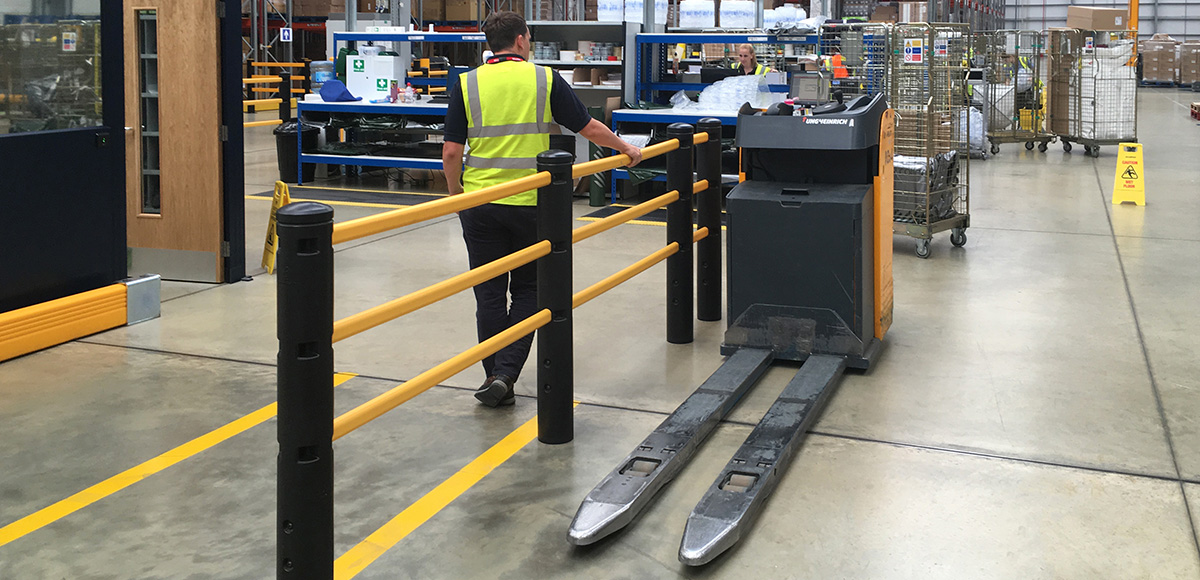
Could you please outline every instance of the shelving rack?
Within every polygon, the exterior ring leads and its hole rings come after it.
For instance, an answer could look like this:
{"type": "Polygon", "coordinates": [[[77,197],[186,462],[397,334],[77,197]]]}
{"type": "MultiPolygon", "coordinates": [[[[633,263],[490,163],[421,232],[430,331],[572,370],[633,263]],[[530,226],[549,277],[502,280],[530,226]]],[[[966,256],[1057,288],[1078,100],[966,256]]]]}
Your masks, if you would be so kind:
{"type": "MultiPolygon", "coordinates": [[[[546,42],[562,42],[564,50],[574,50],[579,41],[613,42],[626,47],[633,45],[642,28],[640,23],[626,22],[563,21],[529,21],[528,25],[535,41],[546,42]]],[[[620,70],[622,75],[622,85],[618,87],[604,87],[572,86],[576,90],[586,91],[579,96],[585,104],[591,106],[603,105],[604,98],[611,96],[621,96],[624,101],[632,100],[634,96],[630,80],[636,72],[627,53],[621,61],[587,61],[533,60],[535,64],[556,68],[595,67],[616,68],[620,70]]]]}
{"type": "MultiPolygon", "coordinates": [[[[665,45],[682,44],[738,44],[745,43],[757,45],[784,44],[803,45],[818,46],[818,34],[795,36],[784,36],[766,33],[743,32],[739,33],[648,33],[638,34],[636,38],[635,73],[635,96],[640,101],[654,101],[654,92],[683,90],[696,91],[702,90],[709,85],[705,83],[668,82],[662,81],[667,65],[666,52],[661,48],[665,45]]],[[[784,93],[788,92],[787,84],[773,84],[770,91],[784,93]]]]}

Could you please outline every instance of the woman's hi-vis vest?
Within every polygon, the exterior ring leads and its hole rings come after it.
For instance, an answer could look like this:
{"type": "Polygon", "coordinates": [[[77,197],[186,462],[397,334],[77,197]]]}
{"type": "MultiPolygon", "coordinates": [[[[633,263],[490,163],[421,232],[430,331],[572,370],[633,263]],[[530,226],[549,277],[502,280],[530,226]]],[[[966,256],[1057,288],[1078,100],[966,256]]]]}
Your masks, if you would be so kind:
{"type": "MultiPolygon", "coordinates": [[[[549,136],[552,123],[550,100],[553,73],[550,69],[522,61],[512,60],[483,65],[466,73],[461,85],[467,117],[468,150],[464,163],[463,184],[466,193],[536,173],[536,156],[549,149],[549,136]]],[[[492,202],[500,205],[531,206],[537,205],[537,190],[530,190],[492,202]]]]}
{"type": "Polygon", "coordinates": [[[835,79],[842,78],[848,78],[848,70],[844,63],[844,57],[840,54],[835,54],[832,58],[832,66],[835,79]]]}
{"type": "MultiPolygon", "coordinates": [[[[753,73],[755,75],[763,75],[771,70],[767,67],[761,64],[756,64],[756,67],[753,73]]],[[[733,69],[741,69],[742,67],[741,63],[735,63],[730,67],[733,69]]]]}

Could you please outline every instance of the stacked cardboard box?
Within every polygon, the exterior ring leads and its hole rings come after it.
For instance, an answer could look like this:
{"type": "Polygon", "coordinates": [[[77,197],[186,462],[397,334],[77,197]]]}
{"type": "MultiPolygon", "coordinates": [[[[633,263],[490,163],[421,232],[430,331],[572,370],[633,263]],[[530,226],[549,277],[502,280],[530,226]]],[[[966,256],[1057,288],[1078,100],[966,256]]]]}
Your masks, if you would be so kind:
{"type": "Polygon", "coordinates": [[[1200,81],[1200,41],[1189,41],[1184,43],[1179,47],[1180,53],[1180,57],[1178,62],[1179,78],[1180,83],[1186,85],[1192,85],[1200,81]]]}
{"type": "Polygon", "coordinates": [[[1145,42],[1145,48],[1142,54],[1143,72],[1143,80],[1148,82],[1175,83],[1177,71],[1176,44],[1173,40],[1152,40],[1145,42]]]}
{"type": "Polygon", "coordinates": [[[1067,27],[1093,31],[1122,30],[1126,28],[1127,9],[1098,8],[1079,6],[1069,6],[1067,16],[1067,27]]]}

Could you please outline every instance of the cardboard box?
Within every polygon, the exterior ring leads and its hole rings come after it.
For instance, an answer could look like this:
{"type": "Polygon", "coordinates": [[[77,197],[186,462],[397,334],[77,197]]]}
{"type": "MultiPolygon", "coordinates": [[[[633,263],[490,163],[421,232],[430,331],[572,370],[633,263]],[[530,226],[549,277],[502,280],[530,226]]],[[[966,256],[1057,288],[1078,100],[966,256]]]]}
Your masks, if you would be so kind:
{"type": "Polygon", "coordinates": [[[1180,46],[1179,71],[1179,83],[1190,85],[1200,81],[1200,41],[1187,42],[1180,46]]]}
{"type": "Polygon", "coordinates": [[[422,15],[422,21],[439,21],[446,20],[445,13],[446,7],[445,0],[425,0],[421,3],[422,15]]]}
{"type": "Polygon", "coordinates": [[[1143,80],[1154,82],[1175,82],[1178,69],[1176,53],[1176,47],[1174,41],[1152,40],[1145,43],[1145,50],[1142,54],[1143,74],[1143,80]]]}
{"type": "Polygon", "coordinates": [[[1122,30],[1126,28],[1127,22],[1127,9],[1101,8],[1078,6],[1069,6],[1067,16],[1067,27],[1085,30],[1122,30]]]}
{"type": "Polygon", "coordinates": [[[873,10],[868,21],[875,22],[887,22],[894,23],[898,22],[899,14],[899,7],[896,5],[880,5],[873,10]]]}
{"type": "Polygon", "coordinates": [[[572,77],[571,85],[589,86],[595,84],[592,80],[592,74],[593,68],[585,67],[576,67],[572,72],[571,79],[572,77]]]}
{"type": "Polygon", "coordinates": [[[449,21],[477,21],[479,16],[477,0],[446,0],[445,11],[445,19],[449,21]]]}
{"type": "Polygon", "coordinates": [[[926,22],[928,18],[928,3],[920,1],[914,2],[898,2],[899,10],[899,22],[904,23],[926,22]]]}

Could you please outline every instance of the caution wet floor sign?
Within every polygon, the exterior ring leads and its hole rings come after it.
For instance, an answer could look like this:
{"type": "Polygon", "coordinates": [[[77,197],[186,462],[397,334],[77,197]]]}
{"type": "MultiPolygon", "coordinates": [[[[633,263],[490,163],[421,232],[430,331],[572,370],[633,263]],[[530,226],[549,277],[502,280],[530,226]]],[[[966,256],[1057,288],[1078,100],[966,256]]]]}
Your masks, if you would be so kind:
{"type": "Polygon", "coordinates": [[[1113,189],[1112,204],[1117,205],[1128,202],[1141,206],[1145,205],[1145,190],[1144,179],[1145,175],[1142,144],[1136,143],[1121,143],[1119,147],[1113,189]]]}
{"type": "Polygon", "coordinates": [[[271,208],[262,261],[262,267],[266,269],[268,274],[274,274],[275,264],[278,246],[277,221],[277,211],[285,205],[291,203],[288,187],[283,181],[276,181],[274,196],[271,208]]]}

